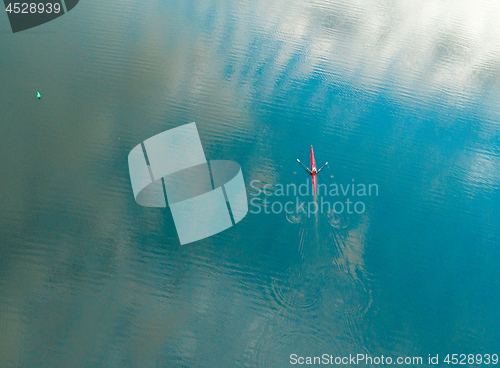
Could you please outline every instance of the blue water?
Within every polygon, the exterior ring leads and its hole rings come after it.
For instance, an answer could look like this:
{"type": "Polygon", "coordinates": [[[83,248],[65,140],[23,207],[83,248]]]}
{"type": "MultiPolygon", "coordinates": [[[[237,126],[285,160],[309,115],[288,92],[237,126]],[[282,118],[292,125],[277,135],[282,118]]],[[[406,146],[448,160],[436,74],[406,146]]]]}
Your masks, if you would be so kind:
{"type": "MultiPolygon", "coordinates": [[[[444,1],[440,2],[330,1],[131,1],[127,2],[83,0],[68,14],[36,28],[12,35],[6,15],[0,19],[0,367],[289,367],[291,353],[300,356],[367,354],[374,356],[438,358],[442,367],[446,354],[500,354],[500,304],[500,191],[500,43],[499,6],[494,2],[444,1]],[[250,201],[265,184],[272,192],[281,185],[307,183],[308,176],[295,161],[309,162],[309,145],[313,145],[318,165],[330,162],[317,178],[320,185],[375,184],[379,195],[348,198],[365,203],[363,213],[274,214],[250,213],[237,225],[210,238],[180,246],[170,210],[141,207],[134,201],[127,164],[128,152],[139,143],[156,134],[195,120],[207,159],[233,160],[241,165],[250,201]]],[[[307,205],[321,200],[308,195],[298,198],[307,205]]],[[[297,200],[291,195],[267,198],[271,201],[297,200]]],[[[344,201],[343,195],[326,199],[344,201]]]]}

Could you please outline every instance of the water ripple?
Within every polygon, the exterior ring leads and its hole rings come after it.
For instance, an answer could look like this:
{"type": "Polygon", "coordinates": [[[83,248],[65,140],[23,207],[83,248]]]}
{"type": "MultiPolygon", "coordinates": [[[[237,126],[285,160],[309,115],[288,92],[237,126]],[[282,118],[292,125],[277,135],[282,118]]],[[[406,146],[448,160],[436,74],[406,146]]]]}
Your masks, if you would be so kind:
{"type": "MultiPolygon", "coordinates": [[[[287,211],[286,216],[287,220],[291,223],[297,224],[298,223],[303,223],[306,219],[307,216],[305,212],[295,209],[295,210],[290,212],[289,214],[287,211]]],[[[303,205],[304,201],[300,201],[298,205],[298,208],[303,205]]]]}
{"type": "Polygon", "coordinates": [[[365,314],[372,302],[372,298],[370,293],[361,281],[353,279],[348,273],[344,273],[332,268],[324,268],[319,272],[324,275],[325,282],[327,286],[322,290],[322,298],[323,306],[328,313],[339,314],[345,316],[350,316],[359,317],[365,314]]]}
{"type": "Polygon", "coordinates": [[[310,310],[315,308],[320,300],[322,291],[324,288],[324,281],[320,274],[315,273],[312,269],[295,266],[287,270],[281,278],[273,278],[272,287],[271,286],[273,299],[279,306],[289,311],[298,310],[310,310]]]}
{"type": "Polygon", "coordinates": [[[329,223],[331,226],[337,229],[345,229],[348,227],[349,223],[349,219],[345,213],[337,213],[333,211],[331,211],[326,214],[329,223]]]}

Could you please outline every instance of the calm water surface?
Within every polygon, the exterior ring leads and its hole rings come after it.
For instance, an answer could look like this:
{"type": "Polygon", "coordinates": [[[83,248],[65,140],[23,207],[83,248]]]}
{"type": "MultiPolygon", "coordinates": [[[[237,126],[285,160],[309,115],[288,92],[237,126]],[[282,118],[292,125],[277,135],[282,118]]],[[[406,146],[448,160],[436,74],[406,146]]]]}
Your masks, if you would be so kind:
{"type": "Polygon", "coordinates": [[[500,7],[496,1],[283,1],[82,1],[74,10],[59,19],[25,32],[11,34],[6,14],[0,16],[0,367],[288,367],[290,353],[303,356],[365,354],[394,357],[439,355],[441,367],[446,353],[498,354],[500,337],[500,192],[500,7]],[[378,184],[378,194],[361,198],[366,208],[362,214],[294,216],[250,212],[241,223],[213,237],[180,247],[170,210],[140,207],[134,202],[126,159],[132,147],[152,135],[195,120],[207,158],[232,160],[241,164],[250,200],[257,188],[306,183],[307,176],[294,160],[308,161],[309,146],[313,143],[318,164],[330,161],[317,180],[324,184],[378,184]]]}

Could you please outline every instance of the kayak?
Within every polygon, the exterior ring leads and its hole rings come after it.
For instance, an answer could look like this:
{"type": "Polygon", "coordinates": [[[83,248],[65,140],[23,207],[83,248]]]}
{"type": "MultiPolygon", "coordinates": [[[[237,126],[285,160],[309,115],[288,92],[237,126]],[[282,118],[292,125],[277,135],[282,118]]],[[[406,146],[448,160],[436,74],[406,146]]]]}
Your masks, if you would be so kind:
{"type": "Polygon", "coordinates": [[[311,154],[310,152],[311,158],[311,171],[312,181],[313,191],[315,195],[316,193],[316,175],[317,175],[315,158],[314,157],[313,147],[311,144],[311,154]]]}
{"type": "Polygon", "coordinates": [[[301,163],[299,159],[297,159],[297,162],[312,176],[312,180],[314,195],[316,195],[316,176],[328,163],[327,161],[318,171],[316,168],[316,162],[314,156],[313,147],[311,144],[311,169],[307,168],[304,164],[301,163]]]}

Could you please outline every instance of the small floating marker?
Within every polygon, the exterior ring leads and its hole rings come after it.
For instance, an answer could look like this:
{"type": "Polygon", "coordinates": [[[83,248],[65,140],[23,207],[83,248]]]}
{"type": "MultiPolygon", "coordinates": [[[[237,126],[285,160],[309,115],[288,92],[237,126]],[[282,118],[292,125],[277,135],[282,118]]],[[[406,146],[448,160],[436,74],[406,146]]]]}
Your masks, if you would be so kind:
{"type": "Polygon", "coordinates": [[[40,92],[37,92],[37,98],[40,99],[41,97],[41,96],[40,92]]]}

